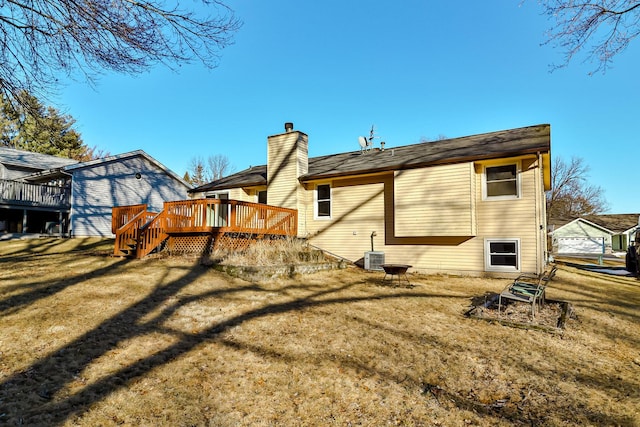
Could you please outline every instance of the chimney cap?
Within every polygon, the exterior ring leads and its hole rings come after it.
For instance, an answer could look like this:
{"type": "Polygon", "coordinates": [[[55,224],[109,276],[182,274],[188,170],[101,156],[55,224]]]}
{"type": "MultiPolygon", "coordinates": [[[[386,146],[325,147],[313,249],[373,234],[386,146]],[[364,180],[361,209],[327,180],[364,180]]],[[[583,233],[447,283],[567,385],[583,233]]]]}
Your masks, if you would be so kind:
{"type": "Polygon", "coordinates": [[[286,132],[289,132],[293,130],[293,126],[294,126],[292,122],[285,122],[284,127],[286,132]]]}

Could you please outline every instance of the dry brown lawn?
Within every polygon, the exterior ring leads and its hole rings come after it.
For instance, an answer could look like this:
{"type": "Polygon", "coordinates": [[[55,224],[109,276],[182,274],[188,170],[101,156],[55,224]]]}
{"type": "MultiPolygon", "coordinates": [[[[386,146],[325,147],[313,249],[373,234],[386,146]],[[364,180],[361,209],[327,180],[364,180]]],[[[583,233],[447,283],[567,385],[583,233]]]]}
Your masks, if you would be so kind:
{"type": "Polygon", "coordinates": [[[381,274],[350,268],[264,283],[232,279],[190,258],[121,259],[110,257],[110,241],[72,240],[0,241],[0,425],[168,425],[172,426],[313,425],[445,425],[545,425],[640,426],[640,280],[589,273],[563,266],[548,290],[548,298],[571,301],[578,318],[569,321],[563,333],[521,329],[464,317],[473,297],[504,288],[507,280],[458,277],[409,275],[414,287],[393,287],[380,284],[381,274]]]}

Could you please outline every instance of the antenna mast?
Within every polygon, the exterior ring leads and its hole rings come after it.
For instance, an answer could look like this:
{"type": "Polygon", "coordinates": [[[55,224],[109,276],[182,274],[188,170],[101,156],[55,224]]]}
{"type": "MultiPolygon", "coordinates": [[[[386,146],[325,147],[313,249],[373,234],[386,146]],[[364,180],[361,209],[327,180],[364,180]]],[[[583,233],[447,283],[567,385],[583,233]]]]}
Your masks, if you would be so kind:
{"type": "Polygon", "coordinates": [[[359,144],[361,148],[361,154],[365,154],[364,153],[372,150],[373,146],[373,140],[380,137],[375,136],[375,127],[376,126],[372,125],[369,133],[369,137],[359,136],[358,139],[359,144]]]}

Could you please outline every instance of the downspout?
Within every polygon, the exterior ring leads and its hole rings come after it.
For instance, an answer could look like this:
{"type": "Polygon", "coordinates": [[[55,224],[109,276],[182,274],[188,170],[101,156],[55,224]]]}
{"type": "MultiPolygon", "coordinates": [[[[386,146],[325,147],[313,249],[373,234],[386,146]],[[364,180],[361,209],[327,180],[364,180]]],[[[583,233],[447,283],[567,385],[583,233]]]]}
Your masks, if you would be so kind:
{"type": "Polygon", "coordinates": [[[544,182],[540,182],[544,180],[544,169],[541,152],[537,152],[538,172],[535,179],[536,187],[536,194],[542,193],[542,202],[536,195],[536,223],[539,224],[539,229],[537,233],[539,242],[538,242],[536,254],[537,259],[536,263],[538,268],[542,269],[537,273],[540,274],[545,270],[547,255],[547,247],[546,202],[546,195],[544,189],[544,182]]]}

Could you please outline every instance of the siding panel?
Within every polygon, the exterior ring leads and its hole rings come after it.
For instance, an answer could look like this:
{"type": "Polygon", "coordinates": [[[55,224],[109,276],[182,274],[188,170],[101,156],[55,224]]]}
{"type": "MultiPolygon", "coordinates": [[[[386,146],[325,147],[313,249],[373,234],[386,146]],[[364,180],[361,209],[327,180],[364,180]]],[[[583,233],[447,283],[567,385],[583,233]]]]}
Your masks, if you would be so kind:
{"type": "Polygon", "coordinates": [[[326,249],[343,257],[354,261],[362,257],[365,251],[371,250],[371,236],[372,232],[376,233],[373,244],[375,249],[384,247],[384,187],[382,183],[374,184],[332,188],[332,220],[313,220],[313,209],[307,209],[306,216],[306,231],[312,238],[313,244],[326,249]]]}
{"type": "Polygon", "coordinates": [[[111,228],[111,210],[113,206],[120,206],[146,203],[150,210],[158,212],[162,209],[165,201],[183,200],[187,198],[187,187],[150,162],[141,157],[132,157],[111,162],[98,164],[75,170],[73,174],[72,195],[71,232],[73,237],[95,236],[112,237],[111,228]],[[141,178],[136,180],[135,173],[141,173],[141,178]]]}
{"type": "Polygon", "coordinates": [[[396,236],[400,237],[423,236],[471,236],[475,234],[475,224],[473,204],[473,179],[474,175],[472,163],[459,164],[396,172],[394,181],[395,213],[395,224],[396,236]]]}

